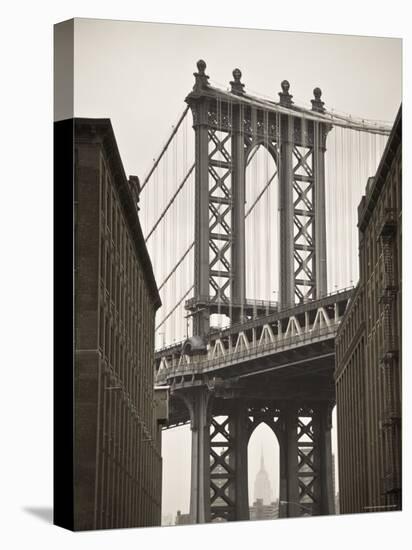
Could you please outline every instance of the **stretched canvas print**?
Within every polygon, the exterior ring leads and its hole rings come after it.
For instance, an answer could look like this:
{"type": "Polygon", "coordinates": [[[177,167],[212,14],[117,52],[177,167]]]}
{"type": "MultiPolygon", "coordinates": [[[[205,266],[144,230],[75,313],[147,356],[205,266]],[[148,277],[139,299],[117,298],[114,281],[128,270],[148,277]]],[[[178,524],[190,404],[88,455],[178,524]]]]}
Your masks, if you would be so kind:
{"type": "Polygon", "coordinates": [[[71,529],[82,530],[290,518],[325,515],[399,511],[402,507],[401,436],[401,306],[402,178],[401,39],[85,19],[75,19],[55,25],[55,524],[71,529]]]}

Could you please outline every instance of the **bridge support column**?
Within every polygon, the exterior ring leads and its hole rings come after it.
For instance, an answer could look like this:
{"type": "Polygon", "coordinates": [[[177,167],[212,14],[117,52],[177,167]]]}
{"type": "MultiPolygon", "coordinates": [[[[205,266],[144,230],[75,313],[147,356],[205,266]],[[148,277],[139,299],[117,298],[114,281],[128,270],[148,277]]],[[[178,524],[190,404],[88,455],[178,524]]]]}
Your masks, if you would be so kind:
{"type": "Polygon", "coordinates": [[[248,487],[248,460],[247,449],[248,445],[247,422],[247,409],[239,403],[235,407],[233,412],[230,417],[229,430],[230,436],[233,441],[233,452],[230,460],[230,464],[234,472],[235,478],[234,482],[232,486],[231,495],[235,503],[235,520],[240,521],[249,519],[248,487]]]}
{"type": "Polygon", "coordinates": [[[197,309],[193,316],[193,335],[205,337],[209,330],[209,309],[202,304],[209,299],[209,142],[207,118],[208,108],[208,101],[199,99],[195,107],[191,107],[197,115],[194,119],[195,139],[195,245],[194,250],[195,258],[194,297],[196,301],[197,309]]]}
{"type": "Polygon", "coordinates": [[[297,407],[291,406],[282,410],[282,423],[283,427],[281,435],[279,439],[280,455],[280,492],[279,517],[293,517],[300,516],[298,477],[298,451],[297,428],[298,416],[297,407]]]}
{"type": "Polygon", "coordinates": [[[294,405],[286,406],[282,411],[282,428],[279,439],[280,449],[280,498],[279,517],[295,517],[305,515],[323,515],[334,514],[333,468],[331,446],[331,417],[332,403],[317,403],[309,406],[301,407],[294,405]]]}
{"type": "Polygon", "coordinates": [[[313,429],[314,433],[315,453],[315,467],[318,473],[318,481],[315,489],[315,493],[317,504],[317,514],[322,515],[335,514],[335,505],[333,481],[334,474],[333,469],[331,439],[331,432],[332,426],[331,415],[333,405],[328,403],[322,404],[316,406],[314,413],[313,429]]]}
{"type": "Polygon", "coordinates": [[[279,300],[282,307],[287,307],[295,304],[294,248],[294,231],[293,176],[292,170],[293,164],[293,117],[280,117],[281,126],[279,133],[281,137],[280,148],[279,179],[279,206],[280,228],[280,270],[279,277],[280,291],[279,300]]]}
{"type": "MultiPolygon", "coordinates": [[[[315,239],[316,249],[315,261],[316,283],[316,299],[320,299],[327,294],[327,263],[326,240],[326,224],[325,201],[325,148],[322,143],[326,140],[324,134],[324,125],[314,122],[314,147],[313,162],[314,184],[315,239]]],[[[338,223],[336,219],[334,223],[338,223]]]]}
{"type": "Polygon", "coordinates": [[[192,388],[183,398],[188,407],[191,420],[192,446],[191,457],[191,478],[190,501],[190,509],[191,523],[204,523],[210,521],[210,427],[211,417],[210,413],[211,399],[211,395],[207,388],[192,388]]]}
{"type": "Polygon", "coordinates": [[[232,219],[233,234],[232,251],[232,267],[233,273],[231,287],[231,298],[233,303],[239,305],[232,308],[232,322],[238,322],[243,320],[246,288],[245,273],[245,169],[243,122],[244,119],[243,106],[240,104],[233,114],[233,118],[232,155],[232,194],[233,198],[232,219]]]}

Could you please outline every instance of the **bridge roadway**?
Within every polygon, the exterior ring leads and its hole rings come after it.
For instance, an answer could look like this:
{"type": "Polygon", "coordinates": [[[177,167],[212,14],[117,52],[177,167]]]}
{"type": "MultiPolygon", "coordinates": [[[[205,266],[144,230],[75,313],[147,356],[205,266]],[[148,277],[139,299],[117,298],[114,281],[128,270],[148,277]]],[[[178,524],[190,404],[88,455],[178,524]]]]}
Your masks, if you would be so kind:
{"type": "Polygon", "coordinates": [[[345,289],[328,295],[321,299],[300,304],[243,322],[224,329],[210,331],[206,346],[193,338],[159,350],[155,354],[157,375],[156,385],[170,385],[170,410],[168,428],[190,421],[188,409],[179,397],[180,391],[198,386],[206,386],[215,396],[215,413],[219,412],[219,401],[224,406],[225,399],[236,397],[252,403],[269,400],[275,402],[285,398],[303,401],[307,398],[334,401],[335,397],[334,376],[334,338],[354,289],[345,289]]]}

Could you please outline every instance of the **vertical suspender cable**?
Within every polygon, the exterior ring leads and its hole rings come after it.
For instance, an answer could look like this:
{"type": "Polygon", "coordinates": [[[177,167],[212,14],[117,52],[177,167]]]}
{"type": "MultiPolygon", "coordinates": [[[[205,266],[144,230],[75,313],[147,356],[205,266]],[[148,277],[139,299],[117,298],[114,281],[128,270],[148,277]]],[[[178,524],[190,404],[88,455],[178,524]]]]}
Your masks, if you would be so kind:
{"type": "MultiPolygon", "coordinates": [[[[252,229],[250,239],[250,245],[251,252],[253,249],[252,274],[252,297],[254,301],[256,298],[256,270],[257,256],[256,233],[256,208],[252,214],[252,229]],[[252,244],[254,240],[254,247],[252,244]]],[[[250,195],[253,200],[256,187],[257,181],[257,156],[255,153],[252,163],[252,175],[250,187],[250,195]]],[[[253,123],[254,122],[253,115],[253,110],[251,107],[250,111],[251,115],[251,124],[252,142],[253,144],[254,132],[255,129],[253,123]]]]}
{"type": "MultiPolygon", "coordinates": [[[[248,294],[248,267],[250,259],[248,255],[248,247],[247,249],[248,235],[246,225],[246,219],[241,222],[245,224],[245,230],[244,234],[245,240],[244,244],[245,258],[244,268],[245,272],[244,274],[245,280],[245,294],[244,299],[240,305],[240,319],[243,320],[244,318],[244,309],[248,294]]],[[[244,151],[245,150],[244,143],[244,106],[241,102],[238,107],[239,113],[238,122],[240,127],[236,129],[240,132],[240,145],[244,151]]],[[[247,172],[246,158],[244,158],[244,166],[240,169],[244,170],[244,194],[245,202],[246,204],[247,192],[247,182],[246,178],[247,172]]]]}
{"type": "MultiPolygon", "coordinates": [[[[166,252],[167,226],[168,217],[165,217],[162,221],[163,238],[162,239],[159,248],[163,259],[163,263],[164,273],[168,272],[165,267],[167,264],[166,252]]],[[[168,167],[169,155],[167,150],[164,156],[165,156],[163,163],[163,188],[166,198],[168,195],[168,167]]],[[[162,314],[163,317],[170,309],[170,284],[165,288],[164,299],[164,308],[162,314]]],[[[169,324],[165,323],[163,330],[166,343],[170,341],[169,324]]]]}
{"type": "Polygon", "coordinates": [[[279,305],[280,304],[282,279],[281,278],[281,260],[280,245],[281,233],[280,229],[281,221],[281,207],[282,207],[280,199],[281,195],[280,189],[281,181],[281,173],[282,168],[281,163],[281,120],[280,115],[277,111],[275,114],[276,128],[275,127],[276,136],[277,158],[277,170],[278,174],[277,179],[277,204],[278,208],[277,217],[277,227],[278,243],[276,249],[276,256],[277,260],[276,264],[276,268],[278,275],[278,285],[276,297],[279,305]]]}
{"type": "MultiPolygon", "coordinates": [[[[340,126],[336,127],[336,139],[336,171],[337,193],[337,210],[339,210],[339,206],[342,205],[342,189],[341,166],[341,157],[342,147],[341,140],[342,142],[341,134],[342,130],[340,126]]],[[[342,256],[345,252],[342,243],[342,235],[345,229],[341,227],[342,231],[339,233],[337,233],[338,241],[336,250],[342,250],[342,254],[335,254],[337,269],[339,280],[338,286],[341,288],[343,287],[342,267],[342,256]]],[[[337,218],[335,223],[340,224],[340,218],[337,218]]]]}
{"type": "MultiPolygon", "coordinates": [[[[170,216],[171,229],[170,231],[171,241],[169,247],[168,272],[169,272],[174,260],[177,256],[177,233],[178,231],[176,215],[177,206],[183,195],[180,195],[178,200],[174,201],[171,211],[170,216]]],[[[177,144],[176,139],[173,140],[172,157],[172,174],[173,190],[177,188],[177,176],[176,172],[177,164],[177,144]]],[[[178,314],[180,309],[179,305],[170,319],[172,330],[172,338],[175,343],[178,332],[178,327],[177,323],[179,318],[178,314]]],[[[173,303],[177,303],[178,301],[176,277],[173,277],[172,282],[172,287],[173,303]]]]}
{"type": "MultiPolygon", "coordinates": [[[[265,299],[270,302],[271,298],[271,291],[270,286],[271,278],[270,269],[271,261],[270,263],[271,253],[270,247],[271,233],[270,199],[270,187],[267,191],[265,199],[265,211],[263,231],[265,238],[266,249],[265,256],[265,295],[266,293],[265,299]]],[[[264,113],[264,136],[265,146],[264,150],[265,156],[265,186],[267,181],[269,181],[269,116],[267,112],[264,113]]]]}
{"type": "MultiPolygon", "coordinates": [[[[177,229],[176,210],[178,201],[175,201],[171,208],[171,212],[169,217],[171,226],[169,235],[172,239],[168,248],[169,253],[168,258],[168,272],[173,263],[173,259],[176,255],[177,244],[176,239],[177,229]]],[[[176,139],[173,140],[172,157],[172,173],[173,191],[177,186],[177,160],[176,139]]],[[[176,326],[177,314],[180,308],[178,307],[170,318],[171,324],[173,343],[176,339],[176,326]]],[[[178,298],[176,291],[176,277],[173,277],[172,284],[172,304],[176,303],[178,298]]]]}

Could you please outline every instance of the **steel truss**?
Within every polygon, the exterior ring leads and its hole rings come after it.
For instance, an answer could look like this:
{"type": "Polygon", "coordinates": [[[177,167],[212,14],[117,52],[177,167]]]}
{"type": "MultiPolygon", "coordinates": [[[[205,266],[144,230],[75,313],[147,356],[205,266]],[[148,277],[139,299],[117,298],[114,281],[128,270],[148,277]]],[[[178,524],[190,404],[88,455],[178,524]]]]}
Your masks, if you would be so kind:
{"type": "Polygon", "coordinates": [[[329,401],[315,402],[300,407],[295,401],[275,402],[271,400],[247,399],[231,395],[213,384],[209,387],[195,387],[176,393],[185,402],[190,413],[192,436],[192,462],[191,519],[193,523],[245,520],[249,518],[247,450],[250,437],[257,426],[263,422],[273,431],[279,442],[280,457],[280,506],[279,513],[281,517],[291,517],[334,513],[333,480],[331,453],[331,411],[334,403],[329,401]]]}
{"type": "Polygon", "coordinates": [[[314,225],[315,220],[314,195],[313,152],[313,147],[302,147],[294,145],[293,150],[293,213],[294,233],[293,237],[294,261],[295,297],[299,303],[316,298],[315,293],[316,286],[314,262],[315,258],[314,225]]]}
{"type": "Polygon", "coordinates": [[[298,500],[302,508],[302,515],[312,515],[318,502],[315,493],[315,484],[319,476],[318,465],[316,465],[315,456],[315,438],[313,422],[314,411],[308,408],[306,409],[300,409],[298,413],[297,435],[298,455],[298,464],[297,473],[299,489],[299,496],[298,500]]]}
{"type": "Polygon", "coordinates": [[[230,288],[232,277],[231,254],[231,244],[233,240],[233,230],[231,218],[233,201],[232,190],[232,165],[230,133],[218,132],[216,128],[209,128],[208,133],[208,138],[210,152],[208,156],[209,187],[209,291],[212,303],[228,303],[230,299],[230,288]]]}
{"type": "Polygon", "coordinates": [[[229,416],[212,418],[210,429],[210,456],[211,460],[210,469],[210,499],[211,521],[215,521],[219,519],[227,521],[234,520],[236,516],[235,503],[236,498],[235,477],[235,467],[233,443],[233,435],[230,434],[229,427],[229,416]]]}

